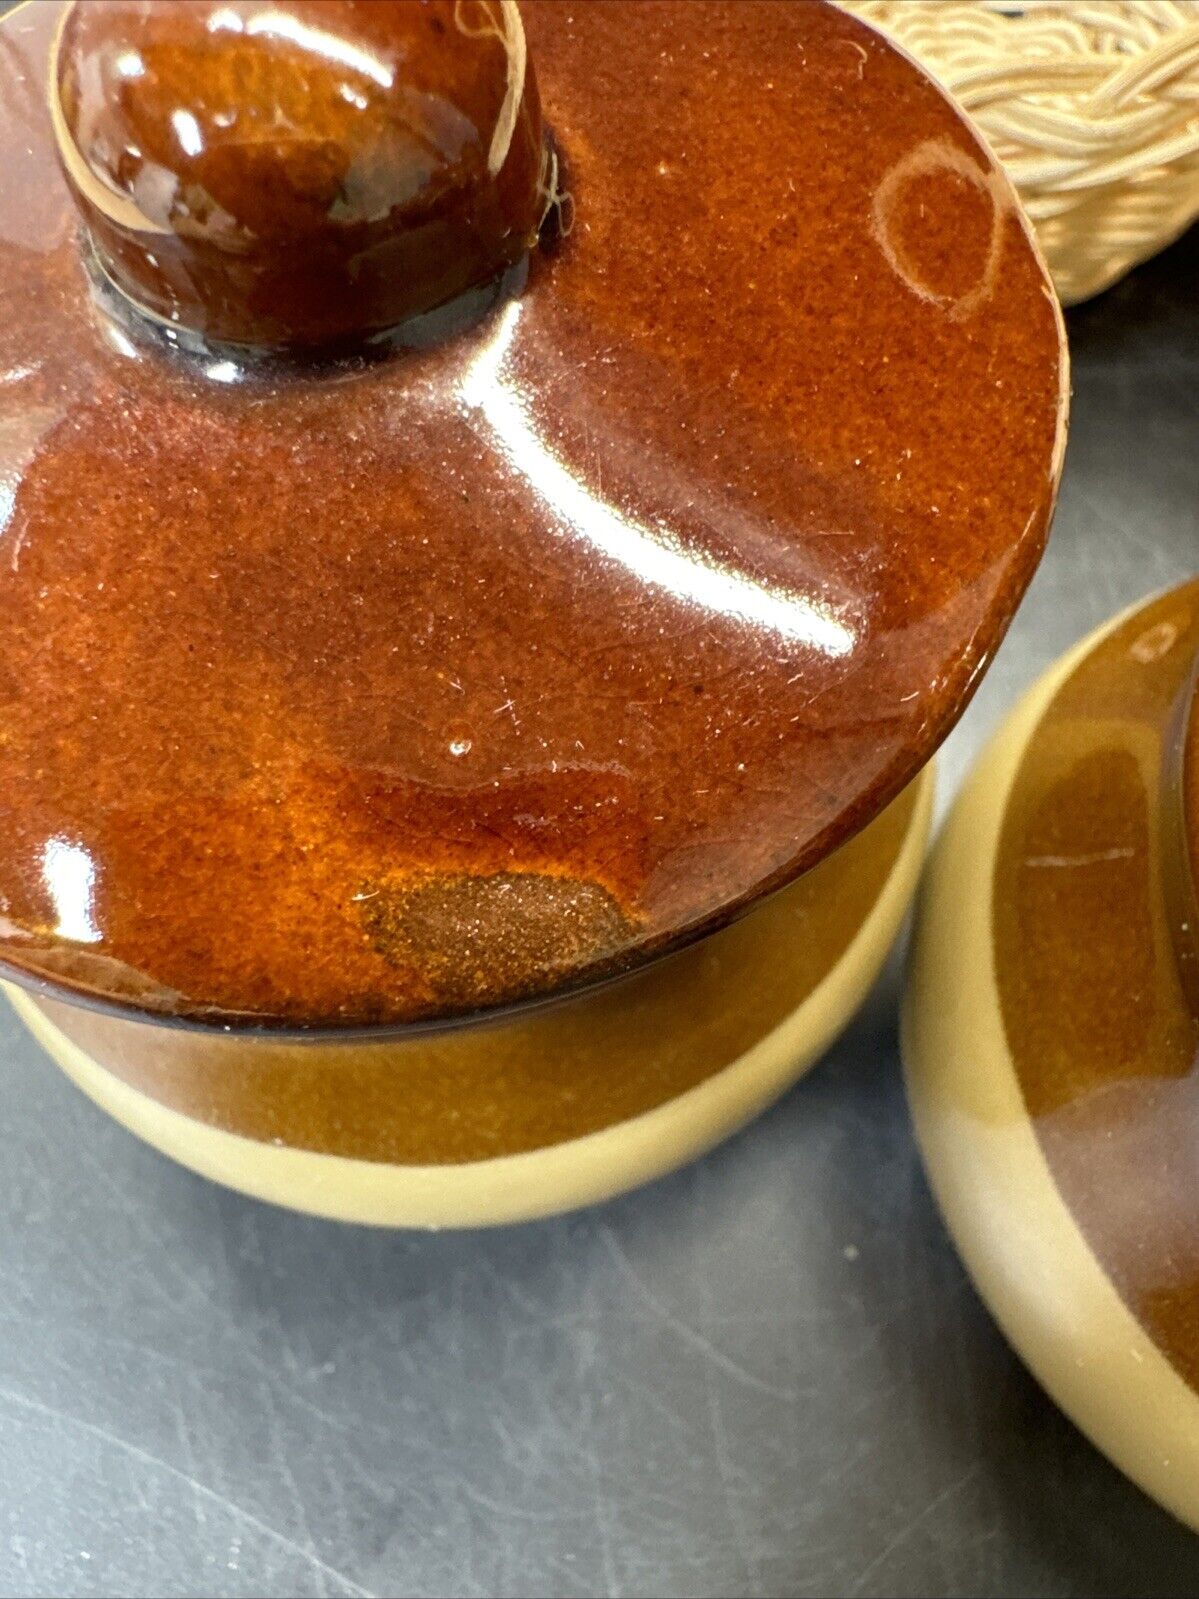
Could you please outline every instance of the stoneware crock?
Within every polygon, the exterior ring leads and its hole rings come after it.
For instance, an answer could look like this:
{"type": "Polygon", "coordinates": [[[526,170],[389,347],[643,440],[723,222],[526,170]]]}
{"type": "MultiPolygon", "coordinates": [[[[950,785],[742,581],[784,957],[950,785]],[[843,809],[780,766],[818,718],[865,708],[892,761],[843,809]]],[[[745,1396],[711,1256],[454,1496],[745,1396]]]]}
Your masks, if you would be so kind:
{"type": "Polygon", "coordinates": [[[526,0],[97,0],[22,6],[0,25],[0,962],[19,1014],[83,1089],[160,1150],[243,1191],[330,1216],[393,1224],[460,1225],[533,1216],[599,1198],[666,1170],[735,1128],[785,1088],[834,1037],[878,971],[914,886],[929,814],[928,758],[963,709],[1016,608],[1043,546],[1062,460],[1067,377],[1059,308],[1010,186],[966,120],[921,70],[872,31],[827,4],[526,0]]]}
{"type": "Polygon", "coordinates": [[[968,1268],[1007,1334],[1052,1395],[1113,1461],[1184,1520],[1199,1529],[1199,902],[1196,890],[1199,832],[1199,579],[1121,615],[1051,669],[1000,730],[966,787],[934,852],[918,920],[903,1033],[911,1099],[933,1186],[968,1268]]]}

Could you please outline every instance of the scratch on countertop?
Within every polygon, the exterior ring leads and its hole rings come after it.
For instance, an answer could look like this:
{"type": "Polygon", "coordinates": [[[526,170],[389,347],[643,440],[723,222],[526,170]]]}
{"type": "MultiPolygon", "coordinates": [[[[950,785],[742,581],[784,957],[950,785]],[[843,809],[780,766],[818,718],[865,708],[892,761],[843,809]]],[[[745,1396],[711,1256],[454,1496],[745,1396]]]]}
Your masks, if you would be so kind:
{"type": "Polygon", "coordinates": [[[287,1456],[286,1445],[282,1436],[278,1406],[270,1384],[264,1380],[260,1384],[260,1389],[266,1405],[271,1450],[278,1467],[281,1478],[292,1500],[297,1523],[303,1536],[303,1547],[310,1557],[315,1558],[315,1543],[304,1500],[287,1456]]]}
{"type": "MultiPolygon", "coordinates": [[[[738,1554],[745,1571],[750,1593],[759,1595],[763,1590],[761,1567],[752,1539],[752,1526],[745,1514],[745,1508],[736,1491],[728,1434],[715,1377],[718,1367],[711,1361],[705,1361],[703,1369],[705,1391],[716,1466],[727,1516],[738,1554]]],[[[708,1172],[706,1164],[700,1161],[693,1168],[692,1186],[697,1208],[703,1208],[703,1190],[708,1172]]],[[[709,1279],[704,1274],[700,1279],[704,1297],[705,1318],[710,1326],[714,1313],[713,1299],[709,1279]]]]}
{"type": "Polygon", "coordinates": [[[193,1493],[225,1510],[299,1558],[337,1584],[354,1599],[375,1599],[371,1593],[303,1547],[283,1532],[271,1526],[243,1507],[164,1460],[103,1427],[4,1387],[0,1387],[0,1402],[42,1417],[94,1437],[146,1465],[186,1484],[193,1493]]]}
{"type": "Polygon", "coordinates": [[[648,1309],[683,1342],[687,1344],[739,1383],[786,1402],[794,1402],[802,1396],[799,1390],[774,1385],[750,1372],[713,1344],[709,1339],[675,1315],[655,1297],[641,1279],[617,1240],[610,1226],[600,1222],[597,1232],[625,1279],[648,1309]]]}
{"type": "Polygon", "coordinates": [[[975,1461],[964,1473],[929,1501],[899,1529],[879,1554],[872,1559],[859,1575],[854,1584],[847,1592],[852,1596],[863,1595],[867,1583],[910,1538],[922,1526],[949,1500],[953,1498],[971,1483],[980,1474],[982,1461],[975,1461]]]}

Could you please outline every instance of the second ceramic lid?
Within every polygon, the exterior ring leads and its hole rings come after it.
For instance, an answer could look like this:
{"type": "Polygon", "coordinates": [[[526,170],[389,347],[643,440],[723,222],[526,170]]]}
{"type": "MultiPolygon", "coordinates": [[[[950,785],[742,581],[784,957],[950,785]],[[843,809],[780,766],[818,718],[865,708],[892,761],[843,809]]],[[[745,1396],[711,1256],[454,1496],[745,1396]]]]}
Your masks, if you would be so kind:
{"type": "Polygon", "coordinates": [[[1056,302],[1008,185],[957,110],[912,63],[840,11],[814,4],[530,3],[522,8],[545,116],[567,161],[576,225],[555,253],[534,256],[527,286],[439,347],[306,374],[186,361],[123,336],[95,311],[41,93],[57,7],[28,7],[0,26],[0,130],[6,167],[0,210],[0,922],[9,967],[92,994],[186,1017],[336,1025],[446,1018],[548,993],[627,967],[703,931],[828,853],[905,785],[958,716],[1032,574],[1046,531],[1062,453],[1064,360],[1056,302]]]}

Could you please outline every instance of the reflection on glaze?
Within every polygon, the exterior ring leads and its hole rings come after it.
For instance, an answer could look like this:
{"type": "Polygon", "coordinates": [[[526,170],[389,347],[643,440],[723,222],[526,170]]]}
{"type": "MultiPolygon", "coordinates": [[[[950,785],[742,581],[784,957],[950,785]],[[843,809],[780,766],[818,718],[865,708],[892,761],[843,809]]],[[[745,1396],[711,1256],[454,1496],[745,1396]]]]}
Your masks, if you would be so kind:
{"type": "MultiPolygon", "coordinates": [[[[712,926],[821,859],[870,820],[922,764],[966,701],[1036,563],[1051,507],[1061,359],[1043,274],[1015,218],[1003,216],[1003,272],[967,327],[899,281],[872,236],[873,196],[907,150],[945,138],[987,163],[953,106],[886,44],[834,8],[769,3],[528,5],[525,96],[536,64],[579,206],[572,235],[472,297],[469,315],[404,349],[317,367],[215,352],[183,358],[96,308],[47,124],[19,121],[0,93],[0,144],[31,150],[1,191],[0,367],[32,374],[0,395],[0,419],[38,419],[36,436],[0,424],[0,477],[13,491],[0,557],[0,905],[0,954],[19,969],[190,1017],[324,1025],[424,1021],[534,997],[632,966],[712,926]],[[49,841],[67,842],[95,865],[88,919],[53,915],[43,870],[49,841]],[[761,87],[762,58],[793,63],[770,96],[761,87]],[[100,934],[88,945],[46,931],[55,924],[100,934]]],[[[907,245],[923,265],[957,261],[964,286],[989,247],[993,216],[977,186],[955,181],[907,245]]],[[[177,163],[210,161],[236,131],[178,92],[145,124],[177,163]],[[169,111],[195,116],[204,154],[185,158],[169,111]]],[[[341,63],[320,81],[338,118],[370,118],[392,91],[341,63]]],[[[58,11],[27,11],[5,71],[42,81],[58,11]]],[[[498,73],[471,160],[482,174],[514,64],[495,38],[472,41],[498,73]]],[[[126,38],[124,92],[147,93],[175,57],[126,38]]],[[[295,43],[219,28],[205,40],[293,57],[295,43]]],[[[325,29],[340,11],[297,4],[278,10],[325,29]]],[[[460,11],[470,29],[503,21],[495,4],[460,11]]],[[[526,145],[520,122],[503,173],[526,145]]]]}
{"type": "MultiPolygon", "coordinates": [[[[15,515],[21,478],[45,435],[60,418],[55,408],[30,402],[19,392],[11,396],[5,394],[4,385],[0,381],[0,564],[5,562],[12,573],[18,571],[27,532],[15,515]]],[[[32,375],[32,369],[16,369],[24,375],[32,375]]]]}
{"type": "Polygon", "coordinates": [[[513,300],[497,320],[496,327],[468,367],[459,391],[466,408],[481,411],[510,463],[528,481],[549,508],[604,557],[621,563],[638,579],[704,611],[777,634],[785,641],[802,643],[836,658],[850,653],[855,633],[823,603],[791,592],[780,584],[766,585],[719,562],[698,557],[686,551],[664,526],[651,529],[594,493],[558,457],[539,434],[517,386],[505,380],[504,365],[523,306],[513,300]]]}
{"type": "Polygon", "coordinates": [[[872,208],[876,239],[893,270],[917,297],[941,306],[954,319],[963,319],[974,313],[993,294],[1004,242],[1003,217],[1014,209],[1015,198],[1003,174],[982,165],[948,139],[932,139],[911,150],[886,173],[876,192],[872,208]],[[929,206],[946,203],[954,187],[954,180],[972,186],[983,196],[991,213],[983,255],[972,281],[960,282],[960,260],[921,259],[905,237],[914,219],[908,213],[914,208],[921,221],[929,206]]]}
{"type": "Polygon", "coordinates": [[[96,873],[94,863],[85,849],[62,839],[54,838],[47,841],[43,851],[42,874],[55,909],[56,918],[55,933],[65,940],[82,943],[98,943],[102,937],[93,920],[93,908],[96,873]]]}
{"type": "Polygon", "coordinates": [[[325,62],[339,64],[372,80],[384,89],[390,89],[395,81],[395,72],[378,55],[351,40],[305,22],[300,18],[275,6],[254,10],[244,15],[230,6],[224,5],[207,18],[206,28],[211,33],[225,31],[259,37],[284,40],[295,45],[303,52],[315,54],[325,62]]]}
{"type": "Polygon", "coordinates": [[[184,154],[193,157],[201,155],[204,150],[204,140],[195,117],[189,110],[177,109],[171,113],[170,120],[184,154]]]}

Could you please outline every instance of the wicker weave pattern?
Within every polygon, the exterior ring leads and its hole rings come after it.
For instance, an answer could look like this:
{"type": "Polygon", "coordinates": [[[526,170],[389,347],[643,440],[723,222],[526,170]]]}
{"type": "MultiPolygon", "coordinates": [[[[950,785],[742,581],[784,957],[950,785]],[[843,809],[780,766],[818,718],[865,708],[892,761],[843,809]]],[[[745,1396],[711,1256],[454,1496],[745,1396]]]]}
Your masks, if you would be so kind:
{"type": "Polygon", "coordinates": [[[846,8],[887,33],[926,65],[972,115],[1011,175],[1032,218],[1063,303],[1079,302],[1105,288],[1181,233],[1199,214],[1199,0],[841,0],[846,8]]]}

